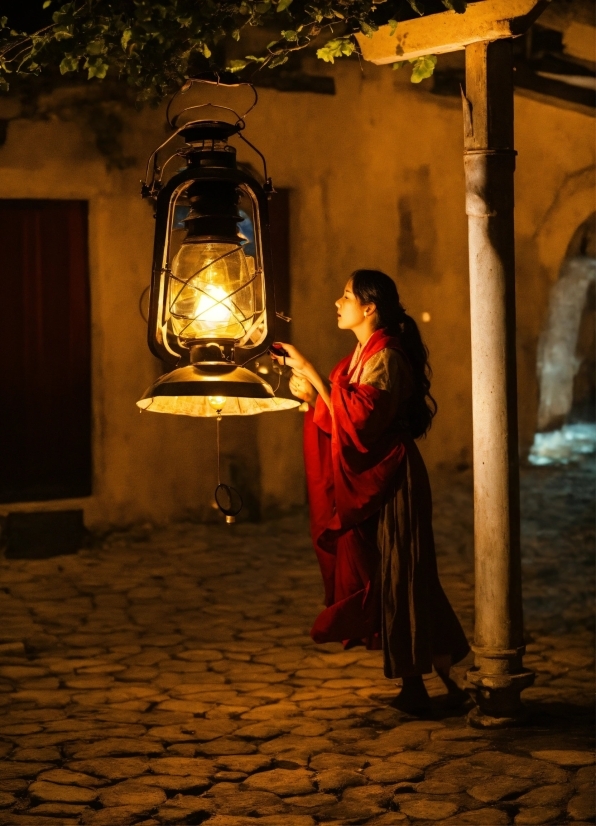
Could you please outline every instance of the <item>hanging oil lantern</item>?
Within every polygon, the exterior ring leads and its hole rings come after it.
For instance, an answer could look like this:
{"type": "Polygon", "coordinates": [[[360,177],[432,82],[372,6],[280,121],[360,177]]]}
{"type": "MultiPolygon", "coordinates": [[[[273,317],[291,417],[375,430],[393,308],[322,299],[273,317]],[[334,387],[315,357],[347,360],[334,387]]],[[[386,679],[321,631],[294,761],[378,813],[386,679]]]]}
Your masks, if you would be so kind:
{"type": "MultiPolygon", "coordinates": [[[[180,113],[170,118],[171,106],[198,84],[221,85],[219,80],[192,79],[169,103],[167,117],[173,133],[151,156],[141,194],[156,199],[156,223],[148,324],[148,342],[153,355],[177,368],[159,378],[137,403],[142,410],[194,416],[247,415],[299,406],[298,400],[277,397],[268,382],[244,365],[266,352],[273,341],[275,302],[269,237],[268,198],[273,191],[263,155],[242,136],[247,112],[240,116],[230,108],[210,103],[184,107],[180,113]],[[233,136],[241,139],[257,152],[263,162],[265,185],[237,165],[235,147],[228,142],[233,136]],[[190,115],[207,106],[233,113],[235,121],[193,119],[190,115]],[[178,137],[185,143],[174,150],[163,164],[160,155],[178,137]],[[166,180],[163,174],[170,163],[179,167],[185,165],[166,180]]],[[[251,110],[258,100],[253,84],[234,84],[249,87],[255,95],[251,110]]]]}

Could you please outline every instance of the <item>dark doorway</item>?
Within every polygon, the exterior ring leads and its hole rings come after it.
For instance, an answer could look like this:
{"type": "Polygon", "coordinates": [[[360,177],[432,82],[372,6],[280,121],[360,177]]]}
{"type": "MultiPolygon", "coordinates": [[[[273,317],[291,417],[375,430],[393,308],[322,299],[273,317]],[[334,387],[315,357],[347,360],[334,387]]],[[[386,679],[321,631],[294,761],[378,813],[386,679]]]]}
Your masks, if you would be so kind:
{"type": "Polygon", "coordinates": [[[91,410],[90,309],[87,238],[87,203],[83,201],[35,200],[4,200],[0,205],[0,502],[34,501],[85,496],[91,494],[91,410]]]}

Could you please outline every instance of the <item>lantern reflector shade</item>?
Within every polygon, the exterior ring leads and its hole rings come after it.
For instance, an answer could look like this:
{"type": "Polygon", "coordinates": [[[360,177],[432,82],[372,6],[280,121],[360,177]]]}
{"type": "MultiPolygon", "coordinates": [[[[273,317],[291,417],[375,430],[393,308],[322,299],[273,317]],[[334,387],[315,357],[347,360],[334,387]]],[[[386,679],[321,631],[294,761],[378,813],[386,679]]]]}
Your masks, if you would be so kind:
{"type": "Polygon", "coordinates": [[[234,365],[212,365],[202,364],[181,367],[163,376],[149,388],[137,403],[142,410],[200,417],[214,417],[220,415],[247,415],[295,408],[301,403],[296,400],[276,397],[268,384],[250,370],[234,365]]]}

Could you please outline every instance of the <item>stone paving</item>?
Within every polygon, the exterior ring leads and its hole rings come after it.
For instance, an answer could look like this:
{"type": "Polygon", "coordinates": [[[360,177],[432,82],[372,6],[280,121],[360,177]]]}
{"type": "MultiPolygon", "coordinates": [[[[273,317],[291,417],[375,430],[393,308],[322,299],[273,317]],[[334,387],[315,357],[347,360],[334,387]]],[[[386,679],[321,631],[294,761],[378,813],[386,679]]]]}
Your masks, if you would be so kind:
{"type": "MultiPolygon", "coordinates": [[[[303,514],[257,525],[179,525],[158,531],[147,525],[125,534],[114,534],[79,554],[42,561],[0,562],[0,826],[98,826],[182,824],[289,826],[423,824],[585,824],[594,822],[592,729],[593,663],[592,613],[594,462],[566,469],[540,468],[523,472],[524,570],[529,666],[538,672],[535,686],[524,692],[531,712],[530,724],[515,731],[485,732],[467,727],[464,709],[454,714],[441,703],[441,684],[432,676],[426,682],[435,707],[431,720],[410,719],[388,705],[399,689],[381,676],[380,653],[311,643],[307,630],[320,607],[322,588],[303,514]]],[[[436,529],[443,583],[471,636],[473,617],[470,480],[462,474],[455,480],[437,480],[436,529]]],[[[455,669],[462,685],[468,662],[455,669]]]]}

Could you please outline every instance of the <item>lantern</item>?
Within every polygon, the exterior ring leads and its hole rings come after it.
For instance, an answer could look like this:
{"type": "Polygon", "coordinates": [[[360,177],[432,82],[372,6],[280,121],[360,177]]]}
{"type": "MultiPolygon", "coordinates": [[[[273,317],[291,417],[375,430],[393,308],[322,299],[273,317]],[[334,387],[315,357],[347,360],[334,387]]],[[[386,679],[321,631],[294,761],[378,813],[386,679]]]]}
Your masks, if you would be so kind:
{"type": "MultiPolygon", "coordinates": [[[[153,355],[177,368],[158,379],[137,403],[142,410],[196,416],[248,415],[299,406],[298,400],[277,397],[269,384],[244,365],[267,351],[273,340],[275,305],[269,241],[268,198],[273,191],[263,156],[242,136],[245,115],[234,113],[236,122],[187,119],[181,126],[178,122],[192,111],[208,106],[232,112],[229,108],[209,103],[188,107],[171,119],[169,112],[176,95],[168,107],[168,124],[176,131],[151,156],[142,195],[156,199],[156,223],[148,324],[148,342],[153,355]],[[263,162],[265,186],[237,165],[235,148],[228,139],[238,136],[259,154],[263,162]],[[160,166],[160,154],[177,136],[185,142],[160,166]],[[164,169],[175,162],[185,165],[164,182],[164,169]]],[[[180,92],[185,95],[197,82],[219,85],[219,81],[189,80],[180,92]]],[[[233,84],[252,88],[255,106],[257,97],[253,84],[233,84]]]]}

